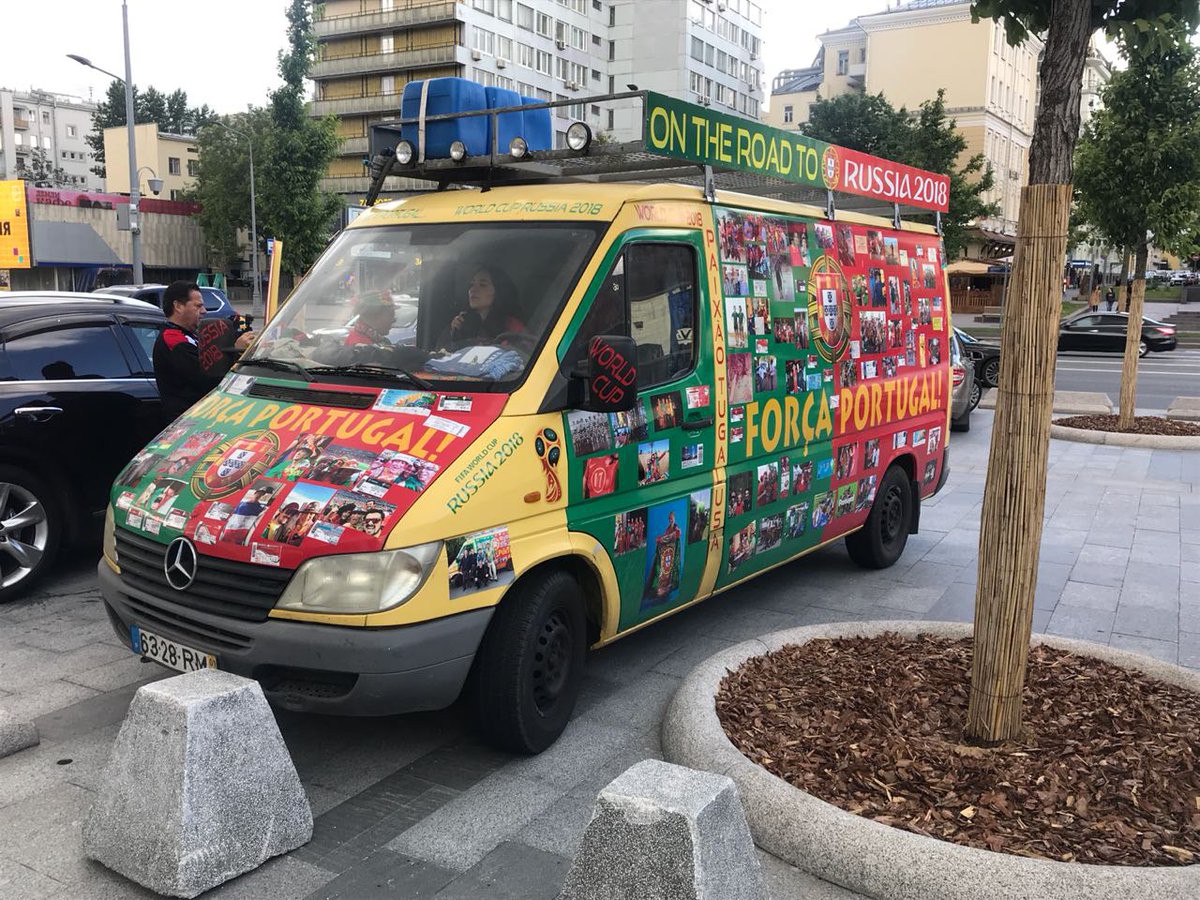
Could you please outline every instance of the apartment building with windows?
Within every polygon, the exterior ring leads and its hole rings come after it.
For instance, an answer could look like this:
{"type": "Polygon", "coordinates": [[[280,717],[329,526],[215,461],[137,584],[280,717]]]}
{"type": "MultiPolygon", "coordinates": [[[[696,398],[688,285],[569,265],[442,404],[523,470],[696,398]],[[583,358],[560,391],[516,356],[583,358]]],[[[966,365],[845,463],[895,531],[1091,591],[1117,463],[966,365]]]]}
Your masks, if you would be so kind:
{"type": "MultiPolygon", "coordinates": [[[[370,185],[365,166],[370,124],[399,116],[403,86],[411,81],[448,76],[464,77],[549,101],[579,100],[554,117],[559,142],[571,121],[584,120],[596,131],[620,139],[640,132],[631,111],[623,118],[613,107],[581,102],[585,97],[625,90],[628,84],[698,101],[703,98],[732,112],[758,118],[762,79],[760,0],[471,0],[457,3],[446,0],[327,0],[315,25],[319,55],[311,73],[316,86],[311,115],[337,115],[341,149],[329,170],[326,188],[348,195],[364,194],[370,185]]],[[[390,192],[426,186],[393,177],[385,187],[390,192]]]]}
{"type": "Polygon", "coordinates": [[[63,187],[86,191],[103,190],[104,180],[91,172],[95,160],[85,140],[92,129],[96,104],[75,97],[39,90],[24,92],[0,88],[0,179],[22,179],[31,157],[38,149],[44,152],[48,164],[62,168],[68,182],[63,187]]]}
{"type": "MultiPolygon", "coordinates": [[[[179,200],[184,191],[194,185],[199,169],[197,137],[161,132],[155,123],[137,124],[134,129],[136,154],[139,167],[139,192],[144,196],[155,196],[149,189],[149,179],[157,177],[163,181],[161,199],[179,200]]],[[[129,194],[130,184],[128,165],[128,131],[125,125],[104,129],[104,139],[108,193],[129,194]]]]}
{"type": "Polygon", "coordinates": [[[913,0],[889,10],[855,19],[847,26],[819,36],[822,46],[812,67],[784,72],[772,82],[771,107],[766,120],[775,127],[802,129],[813,101],[856,91],[882,94],[895,106],[912,110],[944,88],[947,110],[968,143],[964,156],[982,153],[994,172],[995,185],[987,199],[999,206],[997,214],[977,223],[976,238],[967,255],[980,258],[1008,255],[1015,240],[1021,186],[1025,183],[1038,93],[1037,66],[1043,44],[1035,35],[1017,48],[1006,42],[1003,26],[989,19],[972,22],[970,0],[913,0]]]}

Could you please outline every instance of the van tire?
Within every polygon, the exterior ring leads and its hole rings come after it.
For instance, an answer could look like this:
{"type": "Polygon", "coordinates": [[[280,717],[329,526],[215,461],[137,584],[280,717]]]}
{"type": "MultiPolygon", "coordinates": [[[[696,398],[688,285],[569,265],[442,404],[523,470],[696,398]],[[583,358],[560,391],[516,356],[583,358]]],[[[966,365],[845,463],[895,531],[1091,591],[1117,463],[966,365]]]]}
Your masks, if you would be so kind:
{"type": "Polygon", "coordinates": [[[476,661],[475,697],[477,722],[485,739],[494,746],[514,753],[537,754],[552,745],[567,725],[579,694],[587,645],[586,623],[582,589],[569,573],[559,570],[518,582],[498,608],[481,645],[476,661]]]}
{"type": "Polygon", "coordinates": [[[912,484],[900,465],[892,465],[884,475],[866,522],[861,529],[846,537],[846,546],[851,559],[862,568],[881,569],[892,566],[903,553],[911,528],[914,510],[912,484]]]}

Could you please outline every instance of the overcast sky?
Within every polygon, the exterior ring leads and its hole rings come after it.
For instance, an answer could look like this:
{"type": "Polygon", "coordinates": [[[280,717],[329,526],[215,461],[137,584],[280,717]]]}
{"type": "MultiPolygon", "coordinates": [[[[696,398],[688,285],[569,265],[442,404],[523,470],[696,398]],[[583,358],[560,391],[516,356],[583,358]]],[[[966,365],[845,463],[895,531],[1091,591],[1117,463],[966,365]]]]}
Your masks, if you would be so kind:
{"type": "MultiPolygon", "coordinates": [[[[142,87],[153,85],[165,91],[183,87],[193,106],[205,103],[222,113],[233,113],[264,100],[267,92],[278,84],[277,57],[285,42],[285,0],[129,0],[133,80],[142,87]]],[[[120,0],[58,0],[35,38],[9,40],[0,56],[0,86],[18,89],[37,88],[100,99],[110,79],[65,58],[68,52],[88,57],[97,65],[121,75],[124,67],[120,0]]],[[[889,0],[843,0],[834,4],[811,0],[760,0],[765,7],[765,56],[767,86],[779,69],[809,65],[818,49],[817,34],[847,24],[852,17],[885,10],[889,0]]]]}

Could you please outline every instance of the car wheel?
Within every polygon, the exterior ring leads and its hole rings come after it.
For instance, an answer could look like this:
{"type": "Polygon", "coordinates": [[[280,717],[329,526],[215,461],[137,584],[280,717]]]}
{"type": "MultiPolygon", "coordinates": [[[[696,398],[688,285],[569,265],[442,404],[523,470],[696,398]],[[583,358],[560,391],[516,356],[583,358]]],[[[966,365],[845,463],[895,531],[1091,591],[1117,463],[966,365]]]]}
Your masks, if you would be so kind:
{"type": "Polygon", "coordinates": [[[1149,348],[1147,343],[1143,338],[1139,343],[1139,357],[1142,358],[1148,356],[1149,348]]]}
{"type": "Polygon", "coordinates": [[[953,432],[970,432],[970,409],[959,418],[951,420],[950,427],[953,432]]]}
{"type": "Polygon", "coordinates": [[[999,369],[1000,361],[998,357],[989,360],[983,368],[983,379],[986,383],[988,387],[994,388],[998,387],[999,379],[999,369]]]}
{"type": "Polygon", "coordinates": [[[578,697],[587,646],[586,627],[581,588],[574,578],[561,570],[542,578],[520,582],[498,608],[481,645],[476,662],[476,712],[480,728],[489,743],[514,753],[537,754],[554,743],[566,726],[578,697]]]}
{"type": "Polygon", "coordinates": [[[968,413],[978,407],[983,395],[984,387],[980,380],[975,380],[972,385],[968,413]]]}
{"type": "Polygon", "coordinates": [[[62,525],[55,496],[49,486],[36,476],[22,469],[10,466],[0,466],[0,604],[13,600],[28,591],[52,565],[60,543],[62,525]]]}
{"type": "Polygon", "coordinates": [[[861,567],[879,569],[890,567],[899,559],[906,545],[911,527],[913,511],[912,485],[907,475],[899,465],[893,465],[885,473],[865,524],[860,530],[846,537],[846,546],[852,560],[861,567]]]}

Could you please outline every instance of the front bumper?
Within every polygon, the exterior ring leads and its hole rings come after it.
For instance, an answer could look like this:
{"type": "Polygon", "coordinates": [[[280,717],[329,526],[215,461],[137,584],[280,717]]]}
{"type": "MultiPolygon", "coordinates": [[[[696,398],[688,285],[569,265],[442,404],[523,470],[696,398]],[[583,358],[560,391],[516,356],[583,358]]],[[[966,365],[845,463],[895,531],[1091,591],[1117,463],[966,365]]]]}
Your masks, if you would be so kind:
{"type": "Polygon", "coordinates": [[[98,566],[99,581],[111,624],[122,641],[129,645],[131,624],[216,656],[218,668],[258,680],[270,702],[291,710],[349,716],[375,716],[439,709],[449,706],[459,695],[494,610],[476,610],[420,624],[386,628],[343,627],[279,619],[251,622],[213,615],[128,587],[102,558],[98,566]]]}

